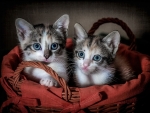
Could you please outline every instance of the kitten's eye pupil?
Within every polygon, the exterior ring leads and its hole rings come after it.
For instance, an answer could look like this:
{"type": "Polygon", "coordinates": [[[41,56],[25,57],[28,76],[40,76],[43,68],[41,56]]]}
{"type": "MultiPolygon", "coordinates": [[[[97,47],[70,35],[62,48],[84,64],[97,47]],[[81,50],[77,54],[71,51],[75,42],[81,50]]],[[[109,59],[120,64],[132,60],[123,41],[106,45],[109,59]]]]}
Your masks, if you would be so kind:
{"type": "Polygon", "coordinates": [[[99,61],[103,58],[99,55],[94,55],[93,60],[95,61],[99,61]]]}
{"type": "Polygon", "coordinates": [[[81,58],[83,55],[83,53],[80,53],[81,58]]]}
{"type": "Polygon", "coordinates": [[[58,47],[58,43],[52,43],[51,48],[52,50],[56,50],[58,47]]]}
{"type": "Polygon", "coordinates": [[[84,58],[84,56],[85,56],[83,51],[78,51],[78,55],[80,58],[84,58]]]}
{"type": "Polygon", "coordinates": [[[34,49],[37,50],[41,50],[41,45],[38,43],[34,43],[33,46],[34,49]]]}

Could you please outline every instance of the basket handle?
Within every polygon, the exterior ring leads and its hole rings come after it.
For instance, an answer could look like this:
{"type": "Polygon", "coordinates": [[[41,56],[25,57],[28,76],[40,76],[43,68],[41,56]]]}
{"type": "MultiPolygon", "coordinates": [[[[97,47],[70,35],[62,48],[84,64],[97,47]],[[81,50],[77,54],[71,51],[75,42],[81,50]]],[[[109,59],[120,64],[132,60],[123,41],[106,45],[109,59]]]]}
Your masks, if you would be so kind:
{"type": "Polygon", "coordinates": [[[40,62],[26,61],[22,61],[17,68],[14,73],[13,79],[13,83],[12,85],[14,89],[19,87],[17,86],[19,82],[21,79],[21,73],[25,67],[32,67],[39,68],[44,70],[48,73],[55,79],[57,80],[60,85],[64,90],[65,94],[65,100],[68,101],[71,97],[71,92],[64,79],[58,76],[58,74],[50,67],[40,62]]]}
{"type": "Polygon", "coordinates": [[[127,34],[129,38],[131,43],[130,42],[129,50],[136,50],[135,40],[135,36],[131,30],[127,25],[126,23],[121,20],[117,18],[101,18],[103,19],[99,19],[97,22],[96,21],[88,32],[88,34],[93,35],[95,31],[99,28],[99,26],[105,23],[113,23],[117,24],[121,26],[124,31],[125,29],[125,31],[127,34]]]}

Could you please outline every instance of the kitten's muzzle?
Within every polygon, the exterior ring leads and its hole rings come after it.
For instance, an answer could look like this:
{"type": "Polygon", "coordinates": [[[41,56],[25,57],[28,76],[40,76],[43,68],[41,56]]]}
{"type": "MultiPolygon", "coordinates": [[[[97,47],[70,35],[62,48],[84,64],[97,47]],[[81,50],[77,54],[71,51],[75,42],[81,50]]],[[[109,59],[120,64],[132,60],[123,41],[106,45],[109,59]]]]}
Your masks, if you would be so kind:
{"type": "Polygon", "coordinates": [[[47,60],[48,59],[50,55],[48,54],[44,54],[44,56],[47,60]]]}
{"type": "Polygon", "coordinates": [[[85,59],[83,63],[83,67],[87,68],[90,64],[91,62],[91,60],[89,59],[85,59]]]}
{"type": "Polygon", "coordinates": [[[50,52],[47,48],[44,52],[44,56],[47,60],[50,56],[51,54],[51,50],[50,52]]]}

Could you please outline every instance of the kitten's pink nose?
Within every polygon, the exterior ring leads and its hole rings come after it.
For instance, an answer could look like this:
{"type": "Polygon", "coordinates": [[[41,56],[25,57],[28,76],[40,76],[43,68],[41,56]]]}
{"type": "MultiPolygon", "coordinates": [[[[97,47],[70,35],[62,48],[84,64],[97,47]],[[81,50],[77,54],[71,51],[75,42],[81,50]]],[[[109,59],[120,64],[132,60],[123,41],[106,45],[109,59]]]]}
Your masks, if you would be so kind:
{"type": "Polygon", "coordinates": [[[86,59],[85,59],[83,64],[83,68],[86,69],[88,68],[91,62],[90,60],[86,59]]]}
{"type": "Polygon", "coordinates": [[[84,63],[83,64],[83,68],[87,68],[89,65],[90,64],[84,63]]]}

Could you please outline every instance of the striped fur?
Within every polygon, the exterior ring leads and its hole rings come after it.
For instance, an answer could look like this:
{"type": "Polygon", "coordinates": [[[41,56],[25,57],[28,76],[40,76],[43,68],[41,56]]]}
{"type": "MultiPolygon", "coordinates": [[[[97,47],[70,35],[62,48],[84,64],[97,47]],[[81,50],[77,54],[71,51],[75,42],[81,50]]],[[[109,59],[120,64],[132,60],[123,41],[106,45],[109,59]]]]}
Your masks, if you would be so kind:
{"type": "Polygon", "coordinates": [[[133,74],[132,68],[131,67],[127,61],[126,61],[121,57],[117,55],[116,57],[116,53],[120,42],[120,35],[118,31],[114,31],[110,33],[105,37],[102,37],[94,35],[88,35],[81,25],[77,23],[76,23],[74,27],[75,29],[75,33],[76,45],[74,51],[74,60],[75,64],[74,79],[76,83],[77,86],[81,87],[85,87],[93,85],[100,85],[118,83],[122,83],[135,77],[133,74]],[[118,73],[119,71],[119,75],[117,75],[118,73]],[[83,56],[84,53],[84,58],[83,56]],[[100,61],[99,59],[100,57],[100,61]]]}
{"type": "MultiPolygon", "coordinates": [[[[25,20],[20,18],[16,19],[16,27],[17,31],[18,39],[20,43],[20,47],[23,53],[23,60],[26,61],[32,61],[41,62],[49,66],[57,72],[59,76],[60,76],[65,79],[66,82],[68,82],[67,69],[66,71],[67,65],[67,57],[65,47],[68,29],[69,21],[69,16],[66,14],[62,16],[52,25],[46,25],[42,24],[32,25],[25,20]]],[[[43,70],[36,68],[28,67],[24,69],[24,73],[25,73],[27,78],[37,82],[40,82],[41,85],[44,85],[49,87],[52,86],[59,86],[59,85],[56,80],[43,70]]]]}

